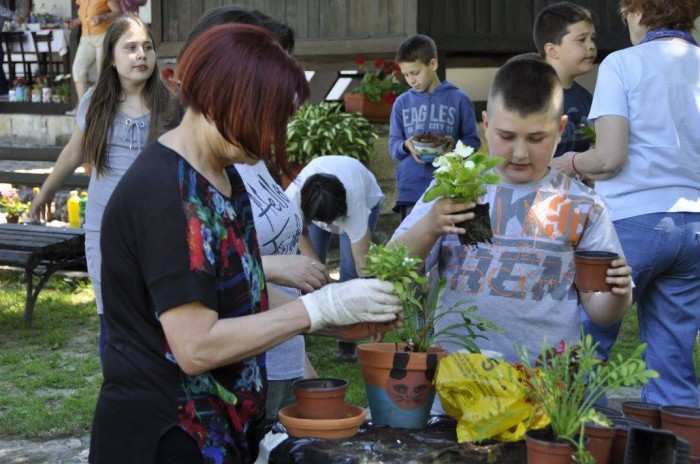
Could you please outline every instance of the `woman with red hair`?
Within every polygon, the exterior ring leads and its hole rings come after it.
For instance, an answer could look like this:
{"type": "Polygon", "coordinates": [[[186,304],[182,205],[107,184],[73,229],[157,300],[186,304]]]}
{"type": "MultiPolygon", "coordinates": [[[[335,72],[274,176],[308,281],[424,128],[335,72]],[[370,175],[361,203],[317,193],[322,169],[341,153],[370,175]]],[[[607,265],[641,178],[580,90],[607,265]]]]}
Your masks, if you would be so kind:
{"type": "Polygon", "coordinates": [[[390,283],[371,278],[330,285],[291,301],[266,288],[248,193],[233,164],[252,164],[262,160],[286,171],[286,126],[289,118],[309,95],[308,84],[301,66],[264,29],[246,25],[222,25],[208,30],[186,48],[176,72],[185,113],[181,123],[147,147],[116,188],[105,211],[102,230],[103,295],[108,332],[104,363],[104,381],[98,400],[92,429],[90,462],[108,463],[149,462],[174,464],[199,462],[242,463],[254,461],[257,451],[256,426],[262,417],[266,391],[264,351],[298,334],[323,331],[331,335],[342,335],[343,327],[365,322],[363,337],[398,326],[401,304],[390,283]]]}

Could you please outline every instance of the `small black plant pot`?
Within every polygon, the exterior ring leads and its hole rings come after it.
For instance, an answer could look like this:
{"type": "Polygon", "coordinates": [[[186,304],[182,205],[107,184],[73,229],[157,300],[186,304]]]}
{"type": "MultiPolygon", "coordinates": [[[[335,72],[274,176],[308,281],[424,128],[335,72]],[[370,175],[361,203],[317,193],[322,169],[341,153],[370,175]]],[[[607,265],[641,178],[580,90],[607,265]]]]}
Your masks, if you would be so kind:
{"type": "Polygon", "coordinates": [[[455,224],[455,226],[466,229],[466,234],[457,234],[461,244],[467,246],[478,246],[478,243],[490,243],[493,236],[493,232],[491,227],[489,210],[490,208],[489,202],[484,204],[476,204],[475,208],[467,211],[473,211],[475,215],[474,219],[455,224]]]}

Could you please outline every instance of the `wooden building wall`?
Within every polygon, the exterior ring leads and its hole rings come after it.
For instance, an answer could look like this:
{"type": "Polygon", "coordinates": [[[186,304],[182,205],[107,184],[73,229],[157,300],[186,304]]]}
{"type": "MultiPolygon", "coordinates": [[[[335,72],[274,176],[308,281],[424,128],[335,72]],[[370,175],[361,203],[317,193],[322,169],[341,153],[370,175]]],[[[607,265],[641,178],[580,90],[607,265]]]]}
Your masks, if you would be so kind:
{"type": "MultiPolygon", "coordinates": [[[[321,61],[345,59],[359,55],[392,55],[403,38],[416,32],[428,34],[435,39],[442,53],[449,57],[507,56],[533,50],[532,25],[537,12],[545,6],[558,0],[237,0],[239,4],[262,11],[290,25],[297,33],[297,48],[294,54],[301,58],[321,61]]],[[[223,0],[154,0],[152,6],[153,29],[160,44],[159,56],[175,56],[197,18],[206,10],[232,2],[223,0]]],[[[627,35],[617,13],[618,2],[614,0],[573,0],[592,11],[597,19],[598,45],[603,55],[628,45],[627,35]]]]}
{"type": "MultiPolygon", "coordinates": [[[[559,0],[442,0],[434,1],[427,0],[419,2],[418,19],[418,30],[434,38],[438,44],[440,51],[450,58],[461,58],[462,63],[481,57],[498,58],[535,50],[532,35],[532,26],[538,12],[548,4],[554,3],[559,0]]],[[[592,11],[596,24],[597,37],[596,42],[599,52],[599,59],[613,51],[630,45],[628,35],[617,12],[618,4],[617,0],[574,0],[574,3],[582,5],[592,11]]],[[[458,61],[452,60],[452,64],[458,64],[458,61]]]]}
{"type": "MultiPolygon", "coordinates": [[[[418,0],[240,0],[236,3],[246,7],[257,9],[292,26],[297,34],[297,47],[294,53],[299,56],[352,55],[359,53],[393,53],[403,38],[416,32],[416,15],[418,0]]],[[[199,16],[211,8],[231,3],[223,0],[155,0],[152,7],[154,33],[161,44],[158,51],[161,56],[176,56],[182,43],[199,16]]]]}

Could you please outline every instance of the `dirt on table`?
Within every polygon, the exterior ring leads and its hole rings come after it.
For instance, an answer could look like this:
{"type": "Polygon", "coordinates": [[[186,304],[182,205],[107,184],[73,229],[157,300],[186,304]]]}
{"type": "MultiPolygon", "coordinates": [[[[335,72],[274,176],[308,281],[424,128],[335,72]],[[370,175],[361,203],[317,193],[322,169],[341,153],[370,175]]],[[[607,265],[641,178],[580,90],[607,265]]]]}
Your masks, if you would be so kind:
{"type": "Polygon", "coordinates": [[[376,426],[366,423],[360,429],[357,435],[343,440],[298,439],[290,438],[276,447],[270,455],[269,464],[297,464],[315,462],[322,462],[326,464],[402,464],[406,463],[417,464],[478,463],[501,464],[521,464],[527,461],[525,442],[504,443],[488,442],[479,444],[471,443],[458,444],[456,438],[455,421],[449,418],[440,418],[424,429],[404,429],[385,426],[376,426]]]}

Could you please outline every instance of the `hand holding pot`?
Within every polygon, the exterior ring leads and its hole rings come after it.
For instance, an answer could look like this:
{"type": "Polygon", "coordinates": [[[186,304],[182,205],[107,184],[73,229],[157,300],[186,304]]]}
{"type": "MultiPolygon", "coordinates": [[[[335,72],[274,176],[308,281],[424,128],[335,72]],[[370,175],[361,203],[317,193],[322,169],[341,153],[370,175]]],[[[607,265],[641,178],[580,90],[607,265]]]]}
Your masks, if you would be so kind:
{"type": "Polygon", "coordinates": [[[472,210],[477,205],[472,201],[457,200],[446,197],[443,197],[435,201],[428,216],[431,226],[431,235],[438,236],[445,234],[461,234],[465,233],[465,229],[455,225],[466,221],[474,219],[475,215],[472,210]]]}
{"type": "Polygon", "coordinates": [[[301,297],[311,321],[311,332],[333,325],[340,326],[353,324],[361,322],[390,322],[395,320],[402,309],[402,304],[391,283],[375,279],[356,279],[345,282],[327,285],[316,291],[301,297]]]}

